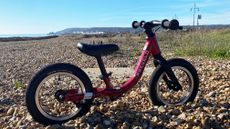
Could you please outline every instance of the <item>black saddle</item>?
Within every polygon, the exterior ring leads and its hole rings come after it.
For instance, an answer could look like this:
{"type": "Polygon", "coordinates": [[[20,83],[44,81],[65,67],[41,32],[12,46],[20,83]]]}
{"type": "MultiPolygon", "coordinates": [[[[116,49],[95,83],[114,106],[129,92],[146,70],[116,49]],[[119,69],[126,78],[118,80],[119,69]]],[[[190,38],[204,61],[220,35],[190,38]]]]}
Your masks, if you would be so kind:
{"type": "Polygon", "coordinates": [[[82,52],[88,55],[97,57],[111,54],[114,52],[119,50],[119,47],[115,44],[102,44],[98,45],[90,44],[82,43],[78,43],[77,46],[78,49],[82,52]]]}

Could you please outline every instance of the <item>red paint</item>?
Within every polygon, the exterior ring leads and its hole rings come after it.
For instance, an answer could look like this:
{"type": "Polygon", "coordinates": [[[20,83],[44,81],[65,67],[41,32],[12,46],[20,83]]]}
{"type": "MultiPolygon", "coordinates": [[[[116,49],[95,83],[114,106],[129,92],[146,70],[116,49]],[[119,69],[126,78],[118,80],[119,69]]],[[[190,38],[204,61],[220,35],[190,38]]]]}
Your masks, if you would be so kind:
{"type": "Polygon", "coordinates": [[[152,54],[153,56],[156,55],[160,54],[161,52],[157,41],[155,36],[153,37],[147,38],[146,40],[146,44],[150,44],[148,45],[148,49],[152,54]]]}

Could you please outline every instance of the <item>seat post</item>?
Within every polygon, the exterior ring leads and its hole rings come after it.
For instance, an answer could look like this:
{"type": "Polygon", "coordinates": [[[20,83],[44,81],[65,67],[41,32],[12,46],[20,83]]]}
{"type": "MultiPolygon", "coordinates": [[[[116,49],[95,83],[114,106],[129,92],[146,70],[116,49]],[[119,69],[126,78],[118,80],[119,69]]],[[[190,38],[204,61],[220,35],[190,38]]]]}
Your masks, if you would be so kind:
{"type": "Polygon", "coordinates": [[[101,78],[105,79],[103,78],[108,77],[108,75],[103,62],[101,56],[98,56],[96,57],[100,70],[103,77],[101,78]]]}

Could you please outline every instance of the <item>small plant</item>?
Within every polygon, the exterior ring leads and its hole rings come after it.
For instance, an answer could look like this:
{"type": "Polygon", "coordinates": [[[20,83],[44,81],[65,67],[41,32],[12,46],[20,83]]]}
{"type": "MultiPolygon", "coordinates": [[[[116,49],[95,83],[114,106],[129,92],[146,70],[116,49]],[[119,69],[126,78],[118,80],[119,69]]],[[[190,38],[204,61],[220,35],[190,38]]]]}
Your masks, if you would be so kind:
{"type": "Polygon", "coordinates": [[[16,89],[19,89],[23,87],[23,83],[22,82],[17,80],[13,80],[14,86],[15,84],[16,89]]]}

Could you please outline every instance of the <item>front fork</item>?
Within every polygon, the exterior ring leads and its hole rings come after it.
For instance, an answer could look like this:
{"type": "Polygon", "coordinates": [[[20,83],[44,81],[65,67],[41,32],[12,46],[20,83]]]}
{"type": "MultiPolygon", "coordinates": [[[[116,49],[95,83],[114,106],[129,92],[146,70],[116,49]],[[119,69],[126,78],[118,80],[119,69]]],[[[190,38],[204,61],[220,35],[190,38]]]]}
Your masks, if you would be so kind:
{"type": "Polygon", "coordinates": [[[167,74],[163,76],[163,79],[166,83],[168,87],[168,88],[173,90],[178,91],[182,89],[182,87],[178,81],[178,80],[173,71],[172,70],[171,66],[168,64],[166,59],[161,56],[163,55],[159,54],[155,56],[154,57],[154,64],[156,68],[158,65],[162,65],[161,66],[165,72],[167,74]]]}

